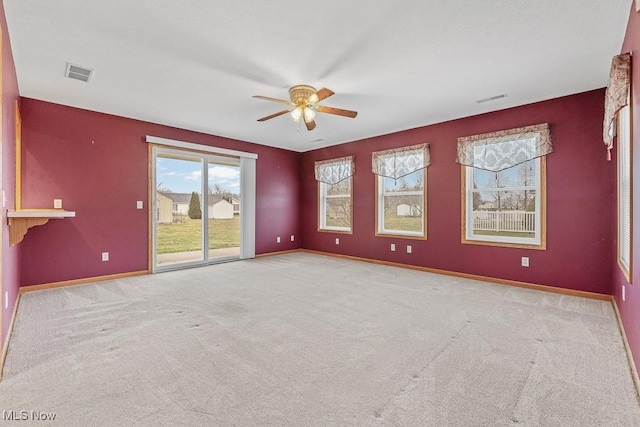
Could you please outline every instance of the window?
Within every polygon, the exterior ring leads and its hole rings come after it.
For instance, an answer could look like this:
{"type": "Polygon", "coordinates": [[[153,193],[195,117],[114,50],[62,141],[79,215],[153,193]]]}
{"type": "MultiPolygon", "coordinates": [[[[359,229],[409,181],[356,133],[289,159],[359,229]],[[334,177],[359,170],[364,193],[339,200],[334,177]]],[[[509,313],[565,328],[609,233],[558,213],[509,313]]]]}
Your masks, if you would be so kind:
{"type": "Polygon", "coordinates": [[[426,193],[426,168],[430,162],[430,157],[428,144],[420,144],[412,146],[375,152],[372,155],[373,172],[377,175],[376,180],[376,236],[385,235],[415,238],[426,238],[426,211],[425,207],[426,193]]]}
{"type": "Polygon", "coordinates": [[[618,158],[617,179],[618,185],[617,189],[618,193],[618,238],[617,253],[618,263],[626,277],[628,282],[631,283],[632,237],[632,189],[631,172],[632,168],[631,145],[630,107],[627,105],[620,110],[618,114],[618,158]]]}
{"type": "Polygon", "coordinates": [[[318,229],[322,231],[344,232],[350,233],[352,229],[352,186],[353,176],[355,172],[354,157],[352,156],[315,162],[315,176],[318,183],[319,206],[318,221],[318,229]]]}
{"type": "Polygon", "coordinates": [[[537,158],[497,172],[463,166],[465,178],[463,184],[465,188],[465,223],[463,241],[469,243],[474,241],[498,244],[505,246],[505,244],[543,246],[544,204],[544,158],[537,158]]]}
{"type": "Polygon", "coordinates": [[[553,152],[548,124],[530,126],[458,139],[458,163],[462,164],[462,192],[463,196],[462,217],[462,242],[466,243],[546,249],[546,155],[553,152]]]}
{"type": "Polygon", "coordinates": [[[320,221],[319,230],[325,230],[347,232],[351,232],[352,202],[352,176],[333,185],[323,182],[319,182],[320,206],[320,221]]]}
{"type": "Polygon", "coordinates": [[[377,177],[377,201],[378,213],[377,218],[378,222],[377,229],[378,234],[386,234],[404,236],[425,237],[425,214],[424,204],[425,196],[425,169],[421,169],[398,179],[380,176],[377,177]]]}

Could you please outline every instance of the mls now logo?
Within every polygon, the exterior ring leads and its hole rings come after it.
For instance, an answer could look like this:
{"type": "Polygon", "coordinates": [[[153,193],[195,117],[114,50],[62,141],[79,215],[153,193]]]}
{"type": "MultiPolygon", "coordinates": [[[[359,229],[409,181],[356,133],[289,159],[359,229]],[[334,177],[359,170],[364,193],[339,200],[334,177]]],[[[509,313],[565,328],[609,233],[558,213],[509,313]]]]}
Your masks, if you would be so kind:
{"type": "Polygon", "coordinates": [[[23,410],[2,410],[2,421],[25,421],[29,420],[42,421],[53,421],[56,417],[56,413],[50,413],[32,410],[31,411],[23,410]]]}

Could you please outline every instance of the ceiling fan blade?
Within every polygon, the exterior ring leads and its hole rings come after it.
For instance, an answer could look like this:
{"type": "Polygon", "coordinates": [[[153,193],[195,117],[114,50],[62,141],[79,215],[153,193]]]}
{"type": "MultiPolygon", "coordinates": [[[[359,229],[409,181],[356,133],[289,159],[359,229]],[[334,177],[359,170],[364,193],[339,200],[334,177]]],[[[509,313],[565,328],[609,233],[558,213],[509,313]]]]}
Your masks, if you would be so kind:
{"type": "Polygon", "coordinates": [[[357,112],[355,111],[336,108],[324,106],[315,106],[314,108],[319,112],[337,115],[351,118],[355,118],[357,116],[357,112]]]}
{"type": "Polygon", "coordinates": [[[255,98],[269,101],[281,103],[290,105],[294,105],[294,103],[290,101],[273,98],[269,97],[257,95],[252,97],[255,98]]]}
{"type": "Polygon", "coordinates": [[[263,122],[264,121],[274,118],[292,111],[291,109],[287,110],[284,110],[270,115],[259,119],[257,121],[263,122]]]}
{"type": "Polygon", "coordinates": [[[305,124],[307,128],[308,131],[311,131],[316,128],[316,124],[314,120],[306,121],[305,119],[305,124]]]}
{"type": "Polygon", "coordinates": [[[329,89],[323,87],[315,93],[316,98],[317,96],[317,101],[313,102],[315,103],[319,102],[335,94],[334,93],[334,92],[329,89]]]}

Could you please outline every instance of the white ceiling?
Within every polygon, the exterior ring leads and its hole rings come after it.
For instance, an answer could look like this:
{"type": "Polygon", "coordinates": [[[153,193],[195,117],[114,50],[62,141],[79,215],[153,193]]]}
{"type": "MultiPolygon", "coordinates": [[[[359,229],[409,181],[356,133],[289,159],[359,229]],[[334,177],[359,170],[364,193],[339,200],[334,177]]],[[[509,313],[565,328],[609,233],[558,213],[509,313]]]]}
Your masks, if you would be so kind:
{"type": "Polygon", "coordinates": [[[620,51],[632,0],[420,0],[396,1],[374,0],[273,1],[151,0],[4,0],[20,92],[22,96],[298,151],[304,151],[603,87],[607,84],[611,57],[620,51]],[[320,104],[359,111],[357,119],[318,114],[316,130],[309,132],[286,115],[261,123],[255,120],[283,109],[284,105],[251,98],[256,95],[288,99],[288,87],[298,84],[327,87],[337,93],[320,104]],[[67,62],[96,69],[90,84],[63,77],[67,62]],[[507,93],[504,99],[478,104],[476,100],[507,93]]]}

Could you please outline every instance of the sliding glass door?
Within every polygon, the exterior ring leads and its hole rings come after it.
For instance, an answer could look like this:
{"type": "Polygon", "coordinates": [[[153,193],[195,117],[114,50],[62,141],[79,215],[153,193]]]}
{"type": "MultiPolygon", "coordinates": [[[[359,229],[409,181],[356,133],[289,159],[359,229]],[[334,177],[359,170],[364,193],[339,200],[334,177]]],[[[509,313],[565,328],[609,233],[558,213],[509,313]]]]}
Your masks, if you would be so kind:
{"type": "Polygon", "coordinates": [[[167,270],[230,260],[239,258],[241,253],[241,223],[242,207],[240,189],[240,159],[159,147],[154,147],[152,179],[153,183],[152,247],[153,271],[167,270]]]}

